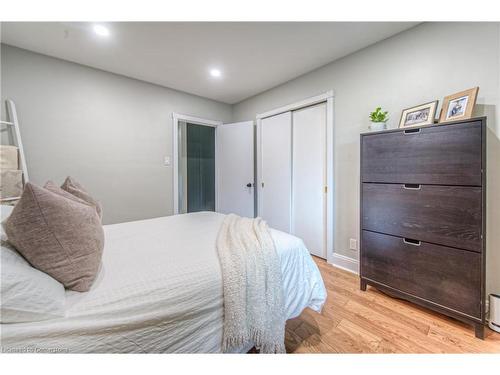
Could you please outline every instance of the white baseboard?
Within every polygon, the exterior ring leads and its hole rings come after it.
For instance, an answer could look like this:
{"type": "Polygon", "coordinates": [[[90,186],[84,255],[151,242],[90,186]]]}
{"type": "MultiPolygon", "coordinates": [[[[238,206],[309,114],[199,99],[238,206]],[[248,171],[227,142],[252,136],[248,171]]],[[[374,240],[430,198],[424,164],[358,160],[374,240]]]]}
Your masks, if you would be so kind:
{"type": "Polygon", "coordinates": [[[340,254],[334,253],[332,255],[330,264],[334,266],[352,273],[359,274],[359,265],[358,261],[349,257],[340,254]]]}

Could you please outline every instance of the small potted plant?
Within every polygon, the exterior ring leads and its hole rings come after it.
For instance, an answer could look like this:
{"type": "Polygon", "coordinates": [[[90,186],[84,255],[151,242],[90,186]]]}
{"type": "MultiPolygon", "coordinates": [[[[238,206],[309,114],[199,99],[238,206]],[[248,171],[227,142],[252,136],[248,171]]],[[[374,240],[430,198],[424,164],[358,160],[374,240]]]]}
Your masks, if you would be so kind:
{"type": "Polygon", "coordinates": [[[370,130],[375,131],[379,131],[387,129],[387,127],[386,123],[388,120],[388,111],[382,111],[381,107],[377,107],[374,112],[371,112],[369,117],[371,121],[370,130]]]}

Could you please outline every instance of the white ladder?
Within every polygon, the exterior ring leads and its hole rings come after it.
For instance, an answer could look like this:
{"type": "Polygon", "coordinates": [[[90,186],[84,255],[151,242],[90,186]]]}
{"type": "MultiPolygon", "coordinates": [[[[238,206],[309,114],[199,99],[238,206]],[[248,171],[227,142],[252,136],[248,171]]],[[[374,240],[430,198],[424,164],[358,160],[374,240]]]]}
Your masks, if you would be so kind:
{"type": "MultiPolygon", "coordinates": [[[[0,121],[0,124],[6,125],[12,136],[13,144],[15,146],[18,148],[20,163],[23,174],[23,186],[29,181],[28,174],[27,166],[20,132],[19,125],[15,103],[10,99],[6,100],[7,113],[8,121],[0,121]]],[[[20,197],[14,197],[10,198],[2,198],[2,201],[7,201],[18,200],[20,197]]]]}

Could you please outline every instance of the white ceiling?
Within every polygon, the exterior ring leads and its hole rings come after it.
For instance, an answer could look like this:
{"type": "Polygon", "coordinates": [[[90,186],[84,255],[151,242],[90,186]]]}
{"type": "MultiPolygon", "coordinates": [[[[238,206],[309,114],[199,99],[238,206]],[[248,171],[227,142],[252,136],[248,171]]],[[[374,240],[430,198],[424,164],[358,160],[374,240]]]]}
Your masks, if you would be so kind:
{"type": "Polygon", "coordinates": [[[179,90],[232,104],[271,88],[319,67],[416,25],[416,23],[394,23],[284,22],[256,23],[242,22],[220,23],[124,22],[103,24],[110,29],[111,35],[105,39],[92,32],[92,23],[24,22],[2,23],[1,42],[11,45],[179,90]],[[209,70],[214,67],[219,68],[223,76],[218,79],[209,76],[209,70]]]}

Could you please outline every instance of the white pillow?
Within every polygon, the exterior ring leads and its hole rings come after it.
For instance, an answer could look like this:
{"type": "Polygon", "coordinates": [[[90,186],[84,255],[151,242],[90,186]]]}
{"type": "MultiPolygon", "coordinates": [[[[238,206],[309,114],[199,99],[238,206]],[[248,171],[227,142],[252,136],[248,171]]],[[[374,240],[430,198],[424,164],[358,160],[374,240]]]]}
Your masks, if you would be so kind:
{"type": "Polygon", "coordinates": [[[2,204],[0,208],[1,217],[2,221],[8,217],[12,211],[14,207],[15,206],[9,205],[4,205],[2,204]]]}
{"type": "Polygon", "coordinates": [[[14,207],[15,206],[5,205],[0,205],[0,222],[2,223],[0,226],[0,237],[2,241],[6,241],[7,240],[3,225],[4,220],[10,215],[14,207]]]}
{"type": "Polygon", "coordinates": [[[11,323],[28,322],[52,319],[65,316],[65,290],[63,285],[48,275],[34,268],[20,255],[6,243],[2,240],[0,259],[1,274],[0,287],[0,323],[11,323]]]}

